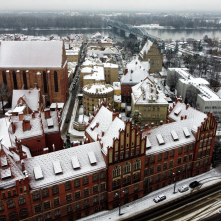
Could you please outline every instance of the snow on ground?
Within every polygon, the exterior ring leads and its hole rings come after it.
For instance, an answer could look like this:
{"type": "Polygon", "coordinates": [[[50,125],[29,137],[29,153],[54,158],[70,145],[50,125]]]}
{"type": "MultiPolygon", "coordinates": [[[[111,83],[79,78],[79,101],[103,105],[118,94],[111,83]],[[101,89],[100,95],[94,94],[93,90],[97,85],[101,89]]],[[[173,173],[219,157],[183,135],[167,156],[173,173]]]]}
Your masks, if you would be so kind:
{"type": "Polygon", "coordinates": [[[116,208],[112,210],[109,210],[103,211],[81,219],[83,221],[87,220],[100,221],[105,221],[109,220],[113,221],[122,219],[130,218],[136,214],[142,213],[154,208],[155,207],[166,202],[172,201],[176,198],[182,197],[185,195],[191,194],[191,193],[200,190],[198,189],[203,189],[211,185],[216,183],[221,182],[221,165],[215,169],[211,169],[210,171],[200,175],[183,180],[179,182],[177,182],[176,189],[177,191],[181,186],[185,185],[189,185],[192,182],[196,180],[201,181],[202,185],[194,190],[193,189],[189,189],[189,190],[183,193],[178,192],[178,190],[176,194],[173,194],[174,186],[173,184],[170,185],[153,192],[150,193],[144,197],[130,203],[121,206],[121,213],[123,213],[124,214],[119,217],[119,207],[116,208]],[[165,194],[167,198],[167,199],[163,201],[156,204],[153,200],[156,197],[161,194],[165,194]]]}

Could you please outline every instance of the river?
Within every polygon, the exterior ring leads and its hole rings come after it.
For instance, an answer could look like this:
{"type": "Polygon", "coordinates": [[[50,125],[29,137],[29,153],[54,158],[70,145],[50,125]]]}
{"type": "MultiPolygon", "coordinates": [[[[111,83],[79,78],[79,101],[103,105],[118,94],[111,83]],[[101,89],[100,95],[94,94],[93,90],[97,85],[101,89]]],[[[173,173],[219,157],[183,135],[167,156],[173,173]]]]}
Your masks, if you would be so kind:
{"type": "MultiPolygon", "coordinates": [[[[210,38],[215,38],[213,37],[220,38],[221,40],[221,30],[201,29],[196,30],[186,29],[148,29],[148,33],[164,40],[168,39],[179,40],[183,37],[185,41],[187,38],[202,39],[206,34],[210,38]]],[[[18,32],[19,31],[13,30],[0,30],[0,34],[9,34],[20,33],[25,35],[42,36],[48,36],[52,35],[65,36],[72,34],[82,33],[89,37],[90,36],[95,32],[99,32],[103,35],[112,36],[110,37],[115,37],[115,40],[120,40],[124,39],[124,38],[114,33],[113,33],[112,29],[77,29],[75,30],[22,30],[18,32]]]]}

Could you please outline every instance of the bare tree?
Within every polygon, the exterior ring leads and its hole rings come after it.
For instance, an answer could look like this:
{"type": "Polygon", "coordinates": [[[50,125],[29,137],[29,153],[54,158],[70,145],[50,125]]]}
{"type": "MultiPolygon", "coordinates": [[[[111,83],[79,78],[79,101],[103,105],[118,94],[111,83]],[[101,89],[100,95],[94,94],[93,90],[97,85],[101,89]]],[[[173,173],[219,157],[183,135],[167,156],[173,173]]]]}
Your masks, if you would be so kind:
{"type": "Polygon", "coordinates": [[[0,96],[2,105],[3,113],[4,114],[5,114],[4,105],[4,100],[8,99],[6,100],[9,101],[10,95],[9,91],[8,93],[8,89],[7,85],[1,82],[0,83],[0,96]]]}
{"type": "Polygon", "coordinates": [[[191,104],[189,105],[195,108],[196,106],[197,96],[198,92],[196,88],[192,86],[190,86],[186,91],[185,103],[187,104],[191,104]]]}

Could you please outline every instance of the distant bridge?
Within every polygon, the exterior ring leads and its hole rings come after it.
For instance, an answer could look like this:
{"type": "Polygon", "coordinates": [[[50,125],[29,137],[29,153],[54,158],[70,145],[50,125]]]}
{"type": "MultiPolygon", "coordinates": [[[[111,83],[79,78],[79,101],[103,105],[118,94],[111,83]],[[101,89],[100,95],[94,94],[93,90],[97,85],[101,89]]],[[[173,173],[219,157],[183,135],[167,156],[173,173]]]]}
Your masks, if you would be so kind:
{"type": "Polygon", "coordinates": [[[146,37],[153,42],[156,42],[161,39],[157,37],[149,34],[145,28],[140,27],[136,27],[129,24],[124,24],[124,23],[113,20],[108,19],[107,22],[108,26],[111,26],[115,32],[116,31],[120,33],[120,34],[125,36],[127,33],[130,37],[135,38],[141,38],[146,37]]]}

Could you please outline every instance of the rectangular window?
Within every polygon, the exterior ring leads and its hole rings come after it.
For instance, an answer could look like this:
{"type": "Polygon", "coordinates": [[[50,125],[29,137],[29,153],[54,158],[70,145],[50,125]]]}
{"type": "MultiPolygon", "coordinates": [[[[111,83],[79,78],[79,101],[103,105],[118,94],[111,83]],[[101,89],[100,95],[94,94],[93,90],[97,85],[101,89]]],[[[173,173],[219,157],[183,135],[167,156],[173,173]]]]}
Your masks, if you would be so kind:
{"type": "Polygon", "coordinates": [[[103,183],[101,185],[101,190],[105,190],[106,189],[106,185],[107,184],[103,183]]]}
{"type": "Polygon", "coordinates": [[[167,169],[167,162],[164,162],[163,167],[165,169],[167,169]]]}
{"type": "Polygon", "coordinates": [[[39,204],[37,205],[35,205],[34,208],[35,213],[42,211],[41,210],[41,205],[39,204]]]}
{"type": "Polygon", "coordinates": [[[76,192],[75,193],[75,198],[80,198],[81,194],[81,193],[82,192],[78,191],[76,192]]]}
{"type": "Polygon", "coordinates": [[[188,152],[188,146],[185,146],[184,149],[184,153],[188,152]]]}
{"type": "Polygon", "coordinates": [[[160,171],[161,169],[161,165],[158,165],[157,167],[157,171],[160,171]]]}
{"type": "Polygon", "coordinates": [[[93,187],[93,193],[98,192],[98,185],[94,186],[93,187]]]}
{"type": "Polygon", "coordinates": [[[158,161],[161,161],[162,159],[162,153],[158,154],[158,161]]]}
{"type": "Polygon", "coordinates": [[[181,162],[181,158],[178,158],[177,163],[180,164],[181,162]]]}
{"type": "Polygon", "coordinates": [[[190,144],[189,149],[191,152],[193,149],[193,144],[190,144]]]}
{"type": "Polygon", "coordinates": [[[173,167],[173,163],[172,159],[169,163],[170,168],[172,165],[173,167]]]}
{"type": "Polygon", "coordinates": [[[56,198],[55,200],[54,198],[54,206],[56,206],[60,204],[60,198],[56,198]]]}
{"type": "Polygon", "coordinates": [[[170,153],[170,157],[174,157],[174,150],[171,150],[170,153]]]}
{"type": "Polygon", "coordinates": [[[87,187],[85,190],[84,188],[83,194],[84,192],[84,196],[90,195],[89,194],[89,189],[87,187]]]}
{"type": "Polygon", "coordinates": [[[145,158],[145,165],[149,165],[148,164],[149,159],[147,158],[145,158]]]}
{"type": "Polygon", "coordinates": [[[66,197],[66,201],[71,201],[72,199],[72,194],[67,194],[66,197]]]}
{"type": "Polygon", "coordinates": [[[180,147],[178,153],[179,155],[182,154],[182,147],[180,147]]]}
{"type": "Polygon", "coordinates": [[[154,173],[154,167],[151,167],[150,169],[150,173],[154,173]]]}
{"type": "Polygon", "coordinates": [[[120,154],[120,158],[122,161],[124,153],[122,151],[120,154]]]}
{"type": "Polygon", "coordinates": [[[193,154],[189,155],[189,160],[192,160],[192,155],[193,154]]]}
{"type": "Polygon", "coordinates": [[[184,156],[183,158],[183,162],[187,162],[187,156],[184,156]]]}
{"type": "Polygon", "coordinates": [[[74,182],[74,186],[75,188],[80,186],[80,179],[76,179],[74,182]]]}
{"type": "Polygon", "coordinates": [[[162,175],[162,179],[166,178],[166,172],[163,172],[162,175]]]}
{"type": "Polygon", "coordinates": [[[164,155],[164,159],[168,159],[168,152],[165,152],[164,155]]]}
{"type": "Polygon", "coordinates": [[[155,161],[155,156],[152,155],[150,158],[150,163],[154,163],[155,161]]]}
{"type": "Polygon", "coordinates": [[[88,177],[86,176],[84,177],[83,178],[83,185],[89,184],[88,183],[88,177]]]}
{"type": "Polygon", "coordinates": [[[118,161],[118,154],[116,152],[115,157],[115,162],[118,161]]]}
{"type": "Polygon", "coordinates": [[[57,73],[58,72],[54,71],[54,80],[55,92],[58,92],[58,78],[57,73]]]}
{"type": "Polygon", "coordinates": [[[50,208],[50,201],[46,201],[48,202],[44,202],[44,209],[46,209],[50,208]]]}

